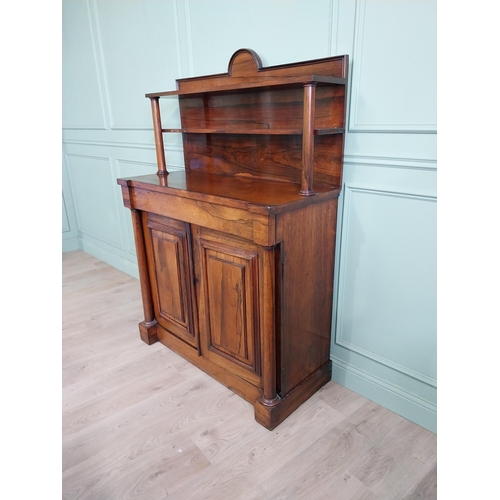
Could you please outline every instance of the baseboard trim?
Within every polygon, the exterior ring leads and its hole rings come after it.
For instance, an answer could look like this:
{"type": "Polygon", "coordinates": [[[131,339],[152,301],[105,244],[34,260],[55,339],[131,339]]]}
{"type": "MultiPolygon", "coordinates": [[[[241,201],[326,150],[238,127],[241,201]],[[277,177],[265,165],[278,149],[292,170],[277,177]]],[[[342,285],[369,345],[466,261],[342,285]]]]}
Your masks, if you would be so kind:
{"type": "Polygon", "coordinates": [[[437,432],[437,411],[436,406],[402,390],[401,389],[368,374],[352,366],[345,363],[339,359],[331,356],[332,364],[332,380],[337,383],[386,408],[419,425],[435,433],[437,432]]]}
{"type": "Polygon", "coordinates": [[[77,237],[73,238],[64,240],[63,238],[62,243],[62,251],[63,253],[72,251],[79,250],[81,249],[79,241],[77,237]]]}
{"type": "Polygon", "coordinates": [[[137,263],[126,259],[114,253],[87,241],[82,238],[81,245],[81,249],[85,252],[129,275],[139,280],[139,277],[137,263]]]}

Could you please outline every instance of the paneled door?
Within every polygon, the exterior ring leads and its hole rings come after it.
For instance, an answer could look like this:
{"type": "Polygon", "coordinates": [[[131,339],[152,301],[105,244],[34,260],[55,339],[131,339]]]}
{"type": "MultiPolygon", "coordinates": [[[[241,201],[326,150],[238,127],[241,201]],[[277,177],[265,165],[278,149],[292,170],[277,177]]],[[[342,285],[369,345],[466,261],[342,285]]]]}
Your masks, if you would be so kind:
{"type": "Polygon", "coordinates": [[[253,243],[203,228],[192,226],[195,263],[198,298],[200,338],[202,354],[214,363],[237,374],[254,385],[260,385],[259,304],[258,288],[259,284],[259,247],[253,243]]]}
{"type": "Polygon", "coordinates": [[[193,293],[192,261],[191,257],[190,244],[191,237],[189,224],[165,217],[144,213],[146,219],[144,223],[146,244],[148,255],[152,295],[156,319],[160,325],[176,336],[194,347],[198,348],[197,328],[195,320],[196,316],[196,306],[193,293]]]}

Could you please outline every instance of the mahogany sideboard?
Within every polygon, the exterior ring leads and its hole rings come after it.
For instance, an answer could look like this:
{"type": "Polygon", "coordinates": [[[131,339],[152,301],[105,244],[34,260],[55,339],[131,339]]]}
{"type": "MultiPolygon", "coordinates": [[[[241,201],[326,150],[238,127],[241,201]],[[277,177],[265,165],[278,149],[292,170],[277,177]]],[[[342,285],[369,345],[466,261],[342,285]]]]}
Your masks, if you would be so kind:
{"type": "Polygon", "coordinates": [[[148,344],[159,341],[253,404],[257,421],[271,431],[331,378],[330,346],[337,207],[342,179],[348,55],[262,68],[259,56],[249,49],[240,49],[231,57],[227,73],[177,80],[177,90],[146,95],[151,101],[158,168],[156,174],[118,180],[126,207],[131,209],[144,313],[139,329],[142,340],[148,344]],[[167,171],[162,137],[165,133],[182,133],[185,171],[167,171]],[[158,99],[169,96],[178,96],[181,122],[180,129],[163,128],[158,99]]]}

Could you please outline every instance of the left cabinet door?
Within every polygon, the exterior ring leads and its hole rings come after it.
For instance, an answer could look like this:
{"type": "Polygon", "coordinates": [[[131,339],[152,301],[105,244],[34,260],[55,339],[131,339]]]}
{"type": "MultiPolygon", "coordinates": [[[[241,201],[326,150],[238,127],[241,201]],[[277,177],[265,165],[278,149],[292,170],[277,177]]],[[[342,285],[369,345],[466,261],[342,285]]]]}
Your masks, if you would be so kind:
{"type": "Polygon", "coordinates": [[[198,339],[196,319],[196,306],[193,293],[193,277],[191,251],[191,237],[189,224],[176,220],[145,212],[143,223],[152,295],[156,319],[159,325],[175,336],[198,349],[199,344],[198,339]]]}

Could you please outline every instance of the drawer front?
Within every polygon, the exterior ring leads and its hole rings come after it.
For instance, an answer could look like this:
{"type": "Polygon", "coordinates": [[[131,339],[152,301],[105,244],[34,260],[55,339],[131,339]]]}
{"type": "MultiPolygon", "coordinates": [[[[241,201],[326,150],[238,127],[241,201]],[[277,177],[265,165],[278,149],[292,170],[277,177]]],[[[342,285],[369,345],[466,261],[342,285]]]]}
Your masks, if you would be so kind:
{"type": "Polygon", "coordinates": [[[274,232],[274,216],[256,214],[246,210],[172,195],[139,189],[131,189],[131,208],[156,214],[223,232],[236,235],[264,246],[273,245],[275,237],[274,232]]]}

